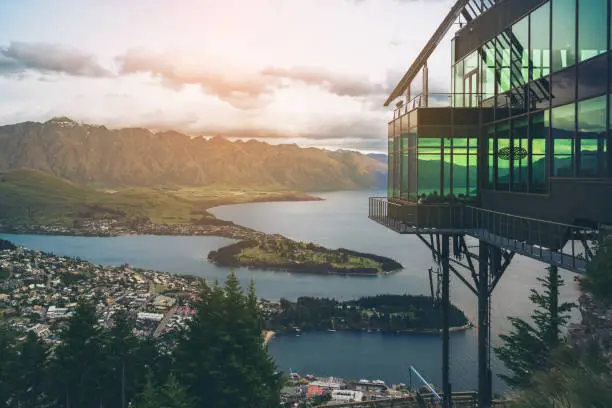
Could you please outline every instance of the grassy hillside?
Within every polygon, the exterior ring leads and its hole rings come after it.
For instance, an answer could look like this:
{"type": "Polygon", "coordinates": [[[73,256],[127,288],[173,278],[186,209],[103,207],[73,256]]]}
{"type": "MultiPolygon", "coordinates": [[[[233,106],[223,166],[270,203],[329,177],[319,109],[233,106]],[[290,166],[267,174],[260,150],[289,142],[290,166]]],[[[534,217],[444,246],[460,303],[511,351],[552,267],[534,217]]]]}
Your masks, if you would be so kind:
{"type": "Polygon", "coordinates": [[[131,188],[112,190],[87,187],[35,170],[22,169],[0,172],[0,222],[10,225],[21,224],[57,224],[68,225],[79,219],[116,219],[124,222],[149,220],[155,223],[182,223],[215,219],[205,209],[219,204],[261,201],[299,199],[309,199],[307,195],[300,193],[283,191],[275,186],[257,186],[239,189],[221,185],[213,185],[205,187],[169,187],[131,188]]]}

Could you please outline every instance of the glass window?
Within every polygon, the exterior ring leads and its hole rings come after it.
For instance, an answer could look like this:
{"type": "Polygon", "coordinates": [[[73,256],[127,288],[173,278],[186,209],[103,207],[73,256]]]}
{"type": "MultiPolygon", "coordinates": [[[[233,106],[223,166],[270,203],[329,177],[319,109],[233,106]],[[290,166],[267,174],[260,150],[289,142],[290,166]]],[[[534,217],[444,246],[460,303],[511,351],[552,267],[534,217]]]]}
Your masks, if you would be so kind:
{"type": "Polygon", "coordinates": [[[418,148],[418,194],[430,194],[435,191],[440,195],[440,188],[442,172],[442,157],[441,148],[435,149],[424,149],[418,148]]]}
{"type": "Polygon", "coordinates": [[[443,144],[442,139],[440,138],[424,138],[420,137],[419,139],[418,137],[418,145],[419,149],[424,148],[435,148],[439,149],[443,144]]]}
{"type": "Polygon", "coordinates": [[[526,115],[512,120],[512,138],[510,152],[509,152],[511,168],[511,182],[512,180],[511,190],[516,191],[527,191],[528,167],[528,119],[526,115]]]}
{"type": "Polygon", "coordinates": [[[603,55],[590,60],[582,64],[578,65],[578,99],[582,99],[606,93],[608,86],[607,82],[608,62],[608,55],[603,55]]]}
{"type": "Polygon", "coordinates": [[[399,118],[394,120],[394,135],[395,137],[399,137],[401,133],[401,118],[400,120],[399,118]]]}
{"type": "Polygon", "coordinates": [[[576,99],[576,68],[573,67],[557,73],[552,76],[552,81],[551,102],[553,106],[565,104],[572,102],[576,99]]]}
{"type": "Polygon", "coordinates": [[[409,182],[408,184],[409,176],[408,150],[403,150],[400,152],[401,162],[401,187],[400,196],[402,199],[409,200],[409,182]]]}
{"type": "Polygon", "coordinates": [[[453,80],[454,84],[454,107],[463,107],[464,77],[464,64],[463,60],[456,63],[454,69],[454,76],[453,80]]]}
{"type": "Polygon", "coordinates": [[[604,174],[606,158],[606,125],[607,95],[579,102],[577,123],[578,131],[578,175],[585,177],[596,177],[604,174]]]}
{"type": "Polygon", "coordinates": [[[553,177],[572,177],[574,173],[574,141],[575,125],[575,103],[562,106],[551,109],[551,117],[553,149],[553,177]]]}
{"type": "Polygon", "coordinates": [[[529,150],[530,166],[531,171],[530,180],[530,192],[537,193],[546,193],[548,184],[547,179],[547,143],[549,128],[549,111],[541,111],[531,115],[531,126],[530,139],[531,145],[529,150]]]}
{"type": "Polygon", "coordinates": [[[388,190],[387,194],[389,198],[393,197],[394,175],[395,177],[394,170],[394,139],[389,137],[388,142],[388,190]]]}
{"type": "Polygon", "coordinates": [[[552,57],[553,71],[558,71],[564,68],[574,65],[576,61],[576,46],[575,42],[576,24],[576,0],[553,0],[552,7],[552,57]]]}
{"type": "Polygon", "coordinates": [[[470,150],[467,159],[467,170],[468,174],[467,177],[468,180],[467,193],[468,196],[478,196],[478,156],[475,150],[470,150]]]}
{"type": "Polygon", "coordinates": [[[549,107],[550,105],[550,77],[544,77],[531,82],[529,85],[529,96],[530,110],[537,110],[549,107]]]}
{"type": "Polygon", "coordinates": [[[497,54],[496,68],[499,79],[498,93],[506,92],[510,90],[511,82],[511,72],[510,61],[511,49],[509,39],[510,33],[506,31],[498,35],[496,39],[497,50],[498,56],[497,54]]]}
{"type": "Polygon", "coordinates": [[[452,181],[453,189],[452,193],[456,196],[460,194],[467,195],[467,184],[468,160],[468,156],[467,139],[463,138],[456,139],[453,139],[452,158],[452,181]]]}
{"type": "Polygon", "coordinates": [[[510,164],[510,157],[511,153],[510,142],[510,127],[509,120],[501,123],[496,124],[496,139],[497,143],[496,150],[496,190],[509,190],[510,164]]]}
{"type": "Polygon", "coordinates": [[[405,115],[401,116],[401,134],[406,134],[408,131],[410,126],[409,125],[409,115],[407,114],[403,114],[405,115]]]}
{"type": "Polygon", "coordinates": [[[416,129],[415,127],[409,134],[408,167],[408,181],[409,199],[413,200],[417,200],[418,189],[417,172],[417,149],[416,142],[417,138],[416,129]]]}
{"type": "Polygon", "coordinates": [[[530,21],[530,56],[532,63],[532,78],[535,80],[550,74],[550,3],[547,3],[540,7],[531,14],[530,21]]]}
{"type": "Polygon", "coordinates": [[[488,166],[487,173],[487,178],[484,183],[486,188],[493,188],[495,182],[494,175],[495,143],[495,125],[490,125],[487,129],[485,145],[485,154],[488,156],[484,163],[488,166]]]}
{"type": "Polygon", "coordinates": [[[578,20],[578,39],[579,61],[583,61],[601,54],[605,53],[607,49],[607,6],[608,0],[579,0],[578,20]]]}
{"type": "Polygon", "coordinates": [[[481,65],[482,69],[481,82],[481,87],[483,95],[483,100],[493,97],[495,94],[495,49],[494,40],[484,45],[481,52],[482,61],[481,65]]]}
{"type": "Polygon", "coordinates": [[[512,26],[513,46],[512,45],[511,63],[512,71],[511,84],[513,88],[521,86],[529,81],[529,15],[512,26]]]}
{"type": "Polygon", "coordinates": [[[444,160],[442,168],[443,174],[443,182],[441,194],[445,195],[449,195],[451,192],[451,180],[452,162],[452,158],[450,152],[451,152],[450,148],[444,149],[444,160]]]}

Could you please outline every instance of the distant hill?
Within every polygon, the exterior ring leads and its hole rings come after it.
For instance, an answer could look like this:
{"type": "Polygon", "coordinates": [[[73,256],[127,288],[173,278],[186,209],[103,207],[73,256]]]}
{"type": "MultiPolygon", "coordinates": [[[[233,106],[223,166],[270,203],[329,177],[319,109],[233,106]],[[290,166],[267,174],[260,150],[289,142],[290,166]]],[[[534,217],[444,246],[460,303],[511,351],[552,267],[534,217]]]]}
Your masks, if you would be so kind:
{"type": "Polygon", "coordinates": [[[312,148],[301,148],[296,145],[272,145],[258,141],[232,142],[219,137],[208,140],[170,131],[156,133],[144,128],[109,129],[104,126],[82,124],[65,117],[58,117],[44,123],[30,122],[0,126],[0,170],[27,168],[45,172],[81,184],[112,187],[172,185],[195,186],[223,185],[228,186],[270,186],[303,191],[372,188],[385,183],[386,165],[374,158],[353,151],[339,151],[335,152],[312,148]]]}
{"type": "Polygon", "coordinates": [[[388,156],[387,154],[375,153],[371,153],[366,155],[371,158],[372,158],[385,165],[386,167],[388,164],[388,156]]]}
{"type": "Polygon", "coordinates": [[[162,186],[148,188],[144,187],[133,187],[116,190],[98,189],[72,182],[40,171],[27,169],[0,171],[0,224],[11,225],[34,224],[34,225],[59,224],[71,226],[76,220],[113,219],[122,222],[144,222],[149,221],[159,224],[169,224],[195,222],[201,224],[219,223],[206,209],[221,204],[261,201],[304,200],[313,198],[303,193],[288,191],[271,191],[267,188],[243,190],[239,189],[223,189],[217,186],[210,187],[184,187],[162,186]]]}

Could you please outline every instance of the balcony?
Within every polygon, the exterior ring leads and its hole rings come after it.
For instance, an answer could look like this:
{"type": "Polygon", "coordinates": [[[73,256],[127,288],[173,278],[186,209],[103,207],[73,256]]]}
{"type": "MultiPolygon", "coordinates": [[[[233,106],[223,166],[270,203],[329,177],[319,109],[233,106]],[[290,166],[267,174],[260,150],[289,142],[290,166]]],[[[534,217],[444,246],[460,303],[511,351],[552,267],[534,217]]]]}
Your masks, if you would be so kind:
{"type": "Polygon", "coordinates": [[[464,205],[459,203],[442,203],[420,204],[408,201],[390,200],[383,197],[370,197],[369,218],[401,234],[461,234],[470,221],[463,218],[465,214],[464,205]]]}
{"type": "Polygon", "coordinates": [[[578,273],[584,273],[587,261],[592,255],[591,247],[598,236],[598,229],[560,223],[508,214],[484,209],[467,202],[421,204],[388,199],[384,197],[371,197],[369,201],[369,218],[376,222],[401,234],[424,234],[467,235],[507,250],[578,273]]]}

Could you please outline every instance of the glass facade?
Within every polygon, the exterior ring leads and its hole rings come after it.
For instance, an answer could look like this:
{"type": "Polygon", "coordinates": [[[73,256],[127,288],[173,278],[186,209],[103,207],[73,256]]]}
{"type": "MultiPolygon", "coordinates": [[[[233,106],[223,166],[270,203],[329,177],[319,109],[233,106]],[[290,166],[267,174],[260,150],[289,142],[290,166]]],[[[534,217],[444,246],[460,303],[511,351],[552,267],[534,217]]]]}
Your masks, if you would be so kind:
{"type": "MultiPolygon", "coordinates": [[[[576,0],[552,0],[552,63],[553,71],[557,71],[575,64],[576,60],[576,0]]],[[[584,1],[593,1],[591,0],[581,0],[584,1]]]]}
{"type": "Polygon", "coordinates": [[[416,122],[416,111],[408,127],[399,119],[400,132],[391,123],[389,134],[396,138],[409,127],[405,142],[389,140],[390,166],[389,194],[394,197],[414,200],[422,193],[431,193],[475,196],[482,189],[529,194],[548,194],[551,178],[599,178],[612,176],[610,144],[612,124],[612,57],[609,52],[612,42],[610,24],[612,0],[549,0],[483,42],[477,49],[455,62],[452,72],[452,108],[482,108],[483,112],[480,133],[482,139],[478,145],[478,131],[459,137],[450,125],[432,138],[429,131],[425,136],[416,122]],[[403,182],[395,182],[391,177],[400,177],[403,182]]]}
{"type": "Polygon", "coordinates": [[[462,131],[457,131],[461,136],[451,137],[451,126],[440,127],[444,137],[431,137],[431,132],[426,126],[411,126],[412,121],[408,120],[411,115],[407,114],[396,119],[389,124],[390,131],[389,144],[389,187],[388,196],[392,198],[412,201],[416,201],[423,194],[427,195],[434,194],[446,196],[453,195],[457,197],[466,196],[476,196],[478,192],[478,143],[477,132],[472,132],[473,127],[468,127],[462,131]]]}
{"type": "Polygon", "coordinates": [[[608,0],[579,0],[578,17],[579,17],[578,26],[578,39],[579,61],[584,61],[604,53],[607,51],[607,40],[608,36],[607,29],[608,0]]]}

